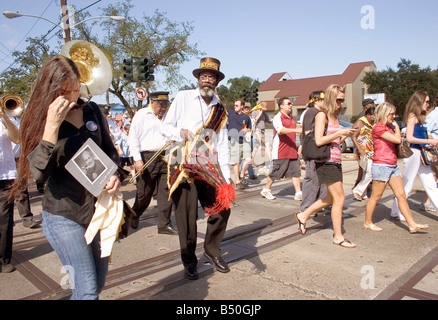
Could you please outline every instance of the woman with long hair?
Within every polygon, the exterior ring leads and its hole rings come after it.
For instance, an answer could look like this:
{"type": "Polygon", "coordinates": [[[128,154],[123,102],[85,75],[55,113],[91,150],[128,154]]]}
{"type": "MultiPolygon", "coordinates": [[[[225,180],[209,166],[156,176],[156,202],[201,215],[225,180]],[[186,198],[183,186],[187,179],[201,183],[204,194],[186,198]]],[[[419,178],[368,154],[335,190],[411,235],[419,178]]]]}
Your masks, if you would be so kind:
{"type": "Polygon", "coordinates": [[[343,187],[343,182],[341,158],[341,145],[345,138],[352,135],[356,129],[341,129],[338,117],[341,107],[344,101],[345,93],[344,89],[338,85],[331,85],[326,90],[324,103],[322,109],[315,117],[315,141],[317,146],[330,144],[330,157],[324,161],[316,162],[315,167],[320,184],[325,184],[327,188],[327,196],[323,199],[319,199],[315,202],[303,212],[296,214],[299,230],[303,236],[306,232],[306,222],[310,215],[332,204],[331,216],[334,232],[333,243],[347,248],[353,248],[357,246],[350,241],[344,238],[342,231],[342,209],[345,199],[343,187]],[[327,125],[327,132],[325,133],[326,123],[327,125]]]}
{"type": "MultiPolygon", "coordinates": [[[[28,106],[23,115],[20,133],[23,154],[19,161],[19,175],[9,197],[13,198],[32,175],[38,183],[46,183],[44,195],[42,202],[43,232],[68,271],[72,288],[72,299],[97,299],[100,291],[104,285],[108,267],[108,257],[101,259],[100,236],[96,235],[95,239],[88,246],[83,235],[94,214],[95,197],[76,180],[64,167],[67,163],[86,141],[90,137],[114,162],[119,163],[119,156],[112,142],[106,121],[96,104],[80,99],[79,71],[75,63],[66,57],[57,55],[48,59],[39,72],[28,106]]],[[[111,194],[116,192],[124,175],[123,170],[119,169],[117,173],[110,178],[105,188],[111,194]]]]}
{"type": "Polygon", "coordinates": [[[371,196],[367,202],[365,218],[363,229],[378,232],[384,230],[372,223],[372,217],[377,203],[381,198],[385,189],[387,184],[390,186],[395,196],[398,200],[398,206],[401,212],[408,224],[410,233],[415,233],[421,230],[428,228],[428,225],[421,225],[416,223],[412,217],[407,201],[405,191],[399,168],[397,164],[396,145],[401,143],[401,134],[400,129],[397,123],[394,119],[396,108],[391,104],[386,102],[379,105],[376,109],[376,123],[373,128],[372,132],[372,136],[374,144],[374,151],[372,167],[372,177],[373,179],[371,196]]]}
{"type": "MultiPolygon", "coordinates": [[[[427,92],[423,91],[416,91],[411,97],[408,102],[405,110],[404,119],[406,123],[406,138],[410,144],[410,147],[414,154],[411,157],[404,159],[403,183],[407,198],[412,190],[415,179],[418,175],[426,193],[430,199],[436,210],[438,210],[438,190],[431,166],[422,163],[421,147],[429,144],[436,146],[438,145],[438,139],[434,139],[432,136],[428,135],[425,119],[427,110],[430,104],[430,98],[427,92]]],[[[395,200],[391,212],[391,216],[404,221],[397,204],[397,200],[395,200]]]]}

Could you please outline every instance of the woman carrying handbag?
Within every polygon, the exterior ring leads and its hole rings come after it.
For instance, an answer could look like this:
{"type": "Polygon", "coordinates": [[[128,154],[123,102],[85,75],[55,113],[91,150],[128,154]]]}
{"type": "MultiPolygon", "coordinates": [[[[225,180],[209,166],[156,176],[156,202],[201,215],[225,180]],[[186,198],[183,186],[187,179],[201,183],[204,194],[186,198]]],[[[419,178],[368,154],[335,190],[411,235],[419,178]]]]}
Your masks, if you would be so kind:
{"type": "MultiPolygon", "coordinates": [[[[405,111],[404,120],[407,124],[406,131],[406,137],[413,152],[412,156],[403,160],[404,164],[403,177],[403,183],[407,198],[412,190],[415,179],[418,176],[427,194],[436,210],[438,209],[438,189],[434,177],[432,169],[429,165],[423,163],[421,153],[421,148],[426,145],[438,146],[438,139],[434,139],[427,134],[427,128],[424,122],[427,109],[430,103],[430,99],[428,93],[424,91],[417,91],[412,95],[407,104],[405,111]]],[[[398,218],[402,221],[405,221],[398,208],[397,199],[395,199],[391,212],[391,217],[398,218]]]]}
{"type": "Polygon", "coordinates": [[[327,185],[327,196],[323,199],[319,199],[315,202],[303,212],[296,214],[299,232],[304,235],[306,232],[306,222],[310,215],[332,204],[331,216],[334,230],[333,244],[348,248],[354,248],[356,245],[343,237],[342,231],[342,209],[345,198],[343,187],[343,182],[341,158],[341,144],[345,138],[352,135],[357,130],[353,129],[341,129],[338,117],[339,112],[344,101],[345,93],[344,89],[337,85],[330,85],[326,91],[324,103],[322,108],[323,112],[318,113],[315,118],[315,141],[317,146],[330,144],[330,156],[324,161],[318,161],[315,165],[319,183],[327,185]],[[327,132],[325,133],[327,119],[328,121],[327,132]]]}

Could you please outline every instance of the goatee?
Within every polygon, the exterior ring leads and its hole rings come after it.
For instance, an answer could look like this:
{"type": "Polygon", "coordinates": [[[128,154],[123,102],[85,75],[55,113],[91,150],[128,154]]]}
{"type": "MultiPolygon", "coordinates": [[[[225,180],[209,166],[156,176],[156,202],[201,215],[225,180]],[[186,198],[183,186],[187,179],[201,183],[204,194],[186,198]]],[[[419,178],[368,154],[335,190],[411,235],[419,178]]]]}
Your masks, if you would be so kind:
{"type": "Polygon", "coordinates": [[[206,98],[212,98],[214,95],[214,87],[209,85],[205,85],[199,88],[200,90],[201,97],[206,98]]]}

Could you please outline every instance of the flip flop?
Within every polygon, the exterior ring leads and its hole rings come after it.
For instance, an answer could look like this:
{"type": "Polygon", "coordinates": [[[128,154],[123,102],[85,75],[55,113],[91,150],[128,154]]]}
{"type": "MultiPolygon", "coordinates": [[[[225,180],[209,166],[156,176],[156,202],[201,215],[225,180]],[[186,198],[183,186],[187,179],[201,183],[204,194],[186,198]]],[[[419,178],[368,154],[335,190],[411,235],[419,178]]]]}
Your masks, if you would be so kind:
{"type": "Polygon", "coordinates": [[[375,225],[376,224],[370,224],[372,225],[368,226],[363,225],[362,228],[366,230],[374,231],[375,232],[379,232],[383,230],[383,229],[375,225]]]}
{"type": "Polygon", "coordinates": [[[415,228],[414,229],[410,229],[409,232],[411,234],[418,233],[416,232],[422,231],[430,227],[428,226],[430,225],[424,224],[426,225],[417,224],[415,228]]]}
{"type": "Polygon", "coordinates": [[[306,228],[306,224],[301,222],[298,217],[298,213],[296,214],[295,215],[296,219],[298,223],[298,229],[302,235],[305,235],[307,231],[306,228]]]}
{"type": "Polygon", "coordinates": [[[356,245],[352,243],[352,242],[347,239],[345,239],[339,243],[333,242],[333,244],[338,245],[345,248],[355,248],[356,246],[356,245]],[[346,244],[354,245],[352,246],[350,246],[346,244]]]}

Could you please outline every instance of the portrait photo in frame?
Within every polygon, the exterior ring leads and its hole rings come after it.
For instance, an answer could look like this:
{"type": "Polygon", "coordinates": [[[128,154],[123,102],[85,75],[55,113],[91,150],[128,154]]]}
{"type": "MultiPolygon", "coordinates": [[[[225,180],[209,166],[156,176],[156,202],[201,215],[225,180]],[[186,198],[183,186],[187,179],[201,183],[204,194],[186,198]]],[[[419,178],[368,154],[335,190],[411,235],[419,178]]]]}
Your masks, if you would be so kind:
{"type": "Polygon", "coordinates": [[[70,173],[74,177],[91,193],[96,197],[98,197],[104,188],[109,179],[117,170],[117,166],[100,148],[90,137],[85,143],[75,154],[65,167],[70,173]]]}

